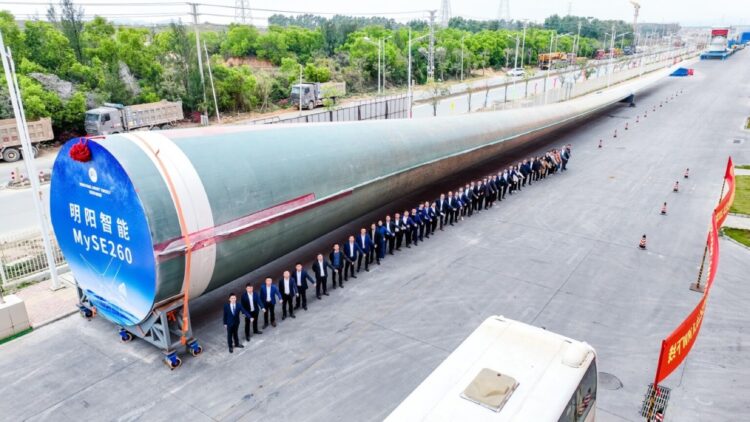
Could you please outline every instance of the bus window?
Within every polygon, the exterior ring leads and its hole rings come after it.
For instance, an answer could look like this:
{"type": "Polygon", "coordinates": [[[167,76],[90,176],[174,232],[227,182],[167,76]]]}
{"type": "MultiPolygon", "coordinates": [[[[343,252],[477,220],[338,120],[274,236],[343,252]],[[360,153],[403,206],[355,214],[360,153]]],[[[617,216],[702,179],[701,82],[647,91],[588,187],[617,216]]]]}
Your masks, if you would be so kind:
{"type": "Polygon", "coordinates": [[[596,400],[597,382],[597,374],[596,361],[594,360],[589,367],[583,377],[576,390],[572,396],[558,422],[584,422],[592,409],[595,405],[596,400]]]}
{"type": "Polygon", "coordinates": [[[597,389],[597,374],[596,361],[594,360],[587,370],[578,387],[576,394],[577,398],[576,415],[576,422],[581,422],[585,421],[588,414],[595,405],[597,389]]]}

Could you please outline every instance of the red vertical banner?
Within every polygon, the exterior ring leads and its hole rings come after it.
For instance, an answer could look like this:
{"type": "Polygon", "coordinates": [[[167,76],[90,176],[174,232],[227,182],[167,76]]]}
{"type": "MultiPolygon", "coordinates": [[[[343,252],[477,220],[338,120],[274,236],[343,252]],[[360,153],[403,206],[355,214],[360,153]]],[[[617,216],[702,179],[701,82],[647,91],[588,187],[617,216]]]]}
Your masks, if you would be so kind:
{"type": "Polygon", "coordinates": [[[722,196],[717,207],[712,211],[711,226],[707,240],[707,245],[708,266],[706,288],[700,301],[684,321],[670,334],[663,340],[657,366],[654,385],[658,386],[658,383],[668,376],[684,361],[695,342],[701,327],[709,293],[718,269],[719,255],[719,229],[727,217],[735,196],[735,180],[733,163],[730,156],[727,164],[722,191],[722,196]]]}

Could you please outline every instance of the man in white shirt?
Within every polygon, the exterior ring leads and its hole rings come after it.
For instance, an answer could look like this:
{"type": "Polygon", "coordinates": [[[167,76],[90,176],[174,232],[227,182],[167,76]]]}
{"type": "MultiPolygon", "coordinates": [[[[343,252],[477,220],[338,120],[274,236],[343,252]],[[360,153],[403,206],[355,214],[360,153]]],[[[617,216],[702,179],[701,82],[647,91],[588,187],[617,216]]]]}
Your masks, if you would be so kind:
{"type": "Polygon", "coordinates": [[[297,293],[298,293],[294,309],[299,309],[300,305],[306,312],[307,306],[306,292],[308,288],[308,282],[314,284],[315,282],[308,274],[303,268],[302,264],[298,262],[295,266],[295,271],[292,277],[294,281],[297,288],[297,293]]]}
{"type": "Polygon", "coordinates": [[[291,318],[297,318],[294,314],[293,299],[298,293],[295,282],[291,279],[291,275],[289,271],[284,271],[283,276],[278,282],[278,288],[282,297],[282,320],[286,319],[287,315],[287,308],[291,318]]]}
{"type": "Polygon", "coordinates": [[[243,308],[251,314],[251,318],[245,318],[245,333],[246,341],[250,341],[250,327],[252,322],[253,334],[263,334],[258,328],[258,321],[260,312],[266,312],[259,293],[254,291],[254,287],[251,283],[247,283],[245,292],[241,297],[240,301],[243,308]]]}

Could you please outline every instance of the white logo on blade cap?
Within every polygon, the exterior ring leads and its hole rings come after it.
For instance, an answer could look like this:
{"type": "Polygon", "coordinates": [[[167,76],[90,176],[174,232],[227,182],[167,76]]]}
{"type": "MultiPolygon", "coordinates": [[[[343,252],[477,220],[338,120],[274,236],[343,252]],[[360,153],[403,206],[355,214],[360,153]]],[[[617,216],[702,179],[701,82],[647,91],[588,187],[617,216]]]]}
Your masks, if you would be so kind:
{"type": "Polygon", "coordinates": [[[96,183],[98,179],[98,176],[96,171],[92,166],[88,171],[88,175],[90,179],[93,183],[96,183]]]}

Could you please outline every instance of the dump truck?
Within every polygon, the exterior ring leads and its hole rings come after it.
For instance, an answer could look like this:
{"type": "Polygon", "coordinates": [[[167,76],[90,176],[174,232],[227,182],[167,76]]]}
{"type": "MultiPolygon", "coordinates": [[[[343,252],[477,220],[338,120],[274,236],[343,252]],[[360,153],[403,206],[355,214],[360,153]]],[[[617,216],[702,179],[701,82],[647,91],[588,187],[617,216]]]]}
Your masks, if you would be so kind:
{"type": "Polygon", "coordinates": [[[104,103],[102,107],[95,108],[87,111],[85,115],[85,129],[88,135],[102,135],[122,133],[138,129],[147,130],[169,129],[173,127],[176,122],[184,118],[181,101],[171,102],[164,100],[158,102],[126,106],[120,104],[104,103]]]}
{"type": "Polygon", "coordinates": [[[293,85],[291,91],[291,103],[297,107],[300,107],[300,92],[302,99],[302,107],[306,107],[307,109],[311,110],[318,106],[323,105],[324,100],[328,98],[332,99],[335,104],[337,98],[345,96],[346,90],[346,86],[345,82],[327,82],[325,83],[305,83],[293,85]]]}
{"type": "Polygon", "coordinates": [[[568,60],[568,55],[563,52],[555,52],[551,53],[543,53],[538,55],[538,62],[540,69],[545,70],[552,64],[553,69],[558,62],[568,60]]]}
{"type": "MultiPolygon", "coordinates": [[[[15,119],[0,120],[0,157],[3,161],[10,162],[18,161],[22,156],[22,148],[20,139],[18,135],[18,127],[15,119]]],[[[36,121],[28,122],[27,125],[33,151],[35,157],[38,152],[38,147],[40,143],[49,141],[54,139],[54,135],[50,118],[43,118],[36,121]]]]}

